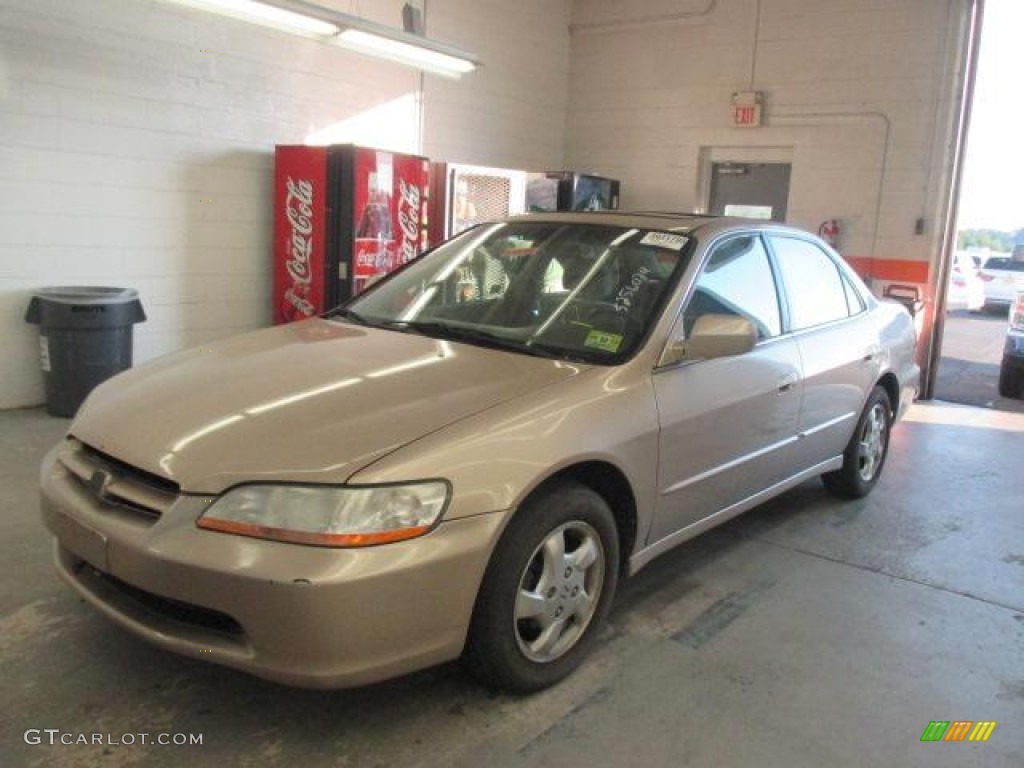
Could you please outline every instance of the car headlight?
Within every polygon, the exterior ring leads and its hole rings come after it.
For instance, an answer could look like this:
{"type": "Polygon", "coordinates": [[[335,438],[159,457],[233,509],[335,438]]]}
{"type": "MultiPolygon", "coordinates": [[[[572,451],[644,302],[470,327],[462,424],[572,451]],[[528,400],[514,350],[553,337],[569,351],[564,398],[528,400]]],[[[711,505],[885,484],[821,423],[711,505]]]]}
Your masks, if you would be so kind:
{"type": "Polygon", "coordinates": [[[363,547],[415,538],[428,532],[439,519],[448,501],[449,487],[445,481],[428,481],[401,485],[354,487],[268,485],[244,485],[230,490],[207,509],[197,521],[198,527],[209,530],[295,543],[335,547],[363,547]]]}

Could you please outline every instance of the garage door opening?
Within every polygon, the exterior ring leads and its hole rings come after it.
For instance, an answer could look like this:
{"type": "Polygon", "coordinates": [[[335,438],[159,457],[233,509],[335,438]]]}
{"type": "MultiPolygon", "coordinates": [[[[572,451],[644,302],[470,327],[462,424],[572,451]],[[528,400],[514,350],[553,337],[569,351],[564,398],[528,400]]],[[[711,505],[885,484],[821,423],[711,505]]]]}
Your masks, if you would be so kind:
{"type": "Polygon", "coordinates": [[[1024,401],[1000,394],[1000,373],[1011,303],[1017,291],[1024,291],[1024,207],[1021,203],[1020,179],[1024,177],[1024,148],[1019,139],[1020,125],[1024,124],[1024,102],[1011,96],[1019,91],[1019,46],[1024,34],[1024,5],[1017,0],[984,0],[978,4],[983,11],[976,75],[969,111],[970,125],[966,140],[958,203],[957,231],[938,283],[946,289],[946,312],[937,324],[937,364],[930,394],[937,399],[985,407],[1024,412],[1024,401]]]}

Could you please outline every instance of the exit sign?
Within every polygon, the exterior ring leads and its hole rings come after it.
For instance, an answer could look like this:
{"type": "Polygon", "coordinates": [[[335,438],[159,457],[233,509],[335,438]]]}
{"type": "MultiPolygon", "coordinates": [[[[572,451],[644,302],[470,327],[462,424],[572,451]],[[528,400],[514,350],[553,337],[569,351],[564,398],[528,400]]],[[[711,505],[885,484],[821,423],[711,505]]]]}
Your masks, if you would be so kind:
{"type": "Polygon", "coordinates": [[[736,127],[757,127],[761,125],[761,105],[750,105],[748,106],[733,106],[733,125],[736,127]]]}
{"type": "Polygon", "coordinates": [[[732,123],[734,127],[748,128],[762,126],[762,92],[735,92],[732,97],[732,123]]]}

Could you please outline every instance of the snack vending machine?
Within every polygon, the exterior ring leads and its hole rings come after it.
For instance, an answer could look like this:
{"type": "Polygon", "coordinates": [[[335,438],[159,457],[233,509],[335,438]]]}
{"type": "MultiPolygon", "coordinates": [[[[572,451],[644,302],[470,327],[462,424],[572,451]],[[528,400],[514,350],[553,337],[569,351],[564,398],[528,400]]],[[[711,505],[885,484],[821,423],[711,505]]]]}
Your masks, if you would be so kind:
{"type": "Polygon", "coordinates": [[[526,212],[526,187],[527,173],[523,171],[450,163],[431,163],[430,221],[430,244],[434,246],[480,222],[526,212]]]}

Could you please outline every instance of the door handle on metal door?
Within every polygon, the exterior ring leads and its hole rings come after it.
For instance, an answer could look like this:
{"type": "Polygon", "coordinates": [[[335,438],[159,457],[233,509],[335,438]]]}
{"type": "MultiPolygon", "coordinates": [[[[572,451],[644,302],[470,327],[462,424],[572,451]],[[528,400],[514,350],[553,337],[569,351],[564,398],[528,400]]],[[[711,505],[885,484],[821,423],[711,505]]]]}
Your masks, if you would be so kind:
{"type": "Polygon", "coordinates": [[[778,388],[779,393],[784,393],[793,390],[799,379],[798,375],[796,373],[788,374],[779,381],[778,388]]]}
{"type": "Polygon", "coordinates": [[[878,350],[874,349],[870,349],[865,352],[861,362],[867,363],[874,362],[878,354],[878,350]]]}

